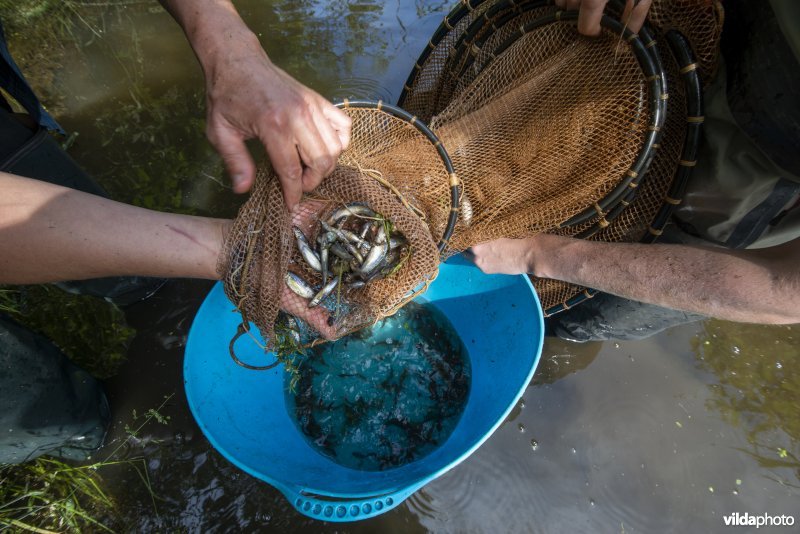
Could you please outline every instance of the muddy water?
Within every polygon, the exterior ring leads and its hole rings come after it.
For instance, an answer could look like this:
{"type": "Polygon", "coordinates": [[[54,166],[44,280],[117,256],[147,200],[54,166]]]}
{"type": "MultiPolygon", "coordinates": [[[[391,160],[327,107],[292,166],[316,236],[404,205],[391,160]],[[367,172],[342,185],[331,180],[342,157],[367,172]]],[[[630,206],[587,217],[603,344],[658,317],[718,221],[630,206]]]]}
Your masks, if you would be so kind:
{"type": "MultiPolygon", "coordinates": [[[[98,458],[125,443],[120,455],[145,458],[138,472],[129,466],[103,471],[107,490],[118,503],[121,517],[117,526],[123,530],[220,532],[235,528],[245,531],[560,532],[724,532],[723,516],[735,512],[800,515],[800,333],[797,328],[747,326],[715,321],[678,327],[646,341],[578,345],[548,339],[539,370],[514,412],[486,444],[460,466],[430,484],[392,512],[366,522],[340,526],[318,523],[296,513],[277,491],[237,469],[214,451],[199,431],[188,410],[182,387],[182,353],[191,321],[210,283],[172,280],[157,296],[127,309],[128,320],[139,331],[122,372],[108,383],[115,422],[111,444],[98,458]],[[173,395],[160,412],[171,419],[165,424],[151,423],[128,441],[125,426],[136,428],[147,410],[156,407],[173,395]],[[150,490],[139,477],[146,472],[150,490]]],[[[79,53],[68,53],[56,78],[65,95],[60,118],[67,129],[80,132],[71,152],[119,199],[159,208],[229,217],[241,201],[220,184],[220,162],[203,138],[202,74],[177,25],[152,3],[107,11],[102,27],[82,28],[79,53]]],[[[396,98],[412,63],[438,24],[449,2],[389,0],[248,1],[236,4],[277,64],[327,97],[396,98]]]]}

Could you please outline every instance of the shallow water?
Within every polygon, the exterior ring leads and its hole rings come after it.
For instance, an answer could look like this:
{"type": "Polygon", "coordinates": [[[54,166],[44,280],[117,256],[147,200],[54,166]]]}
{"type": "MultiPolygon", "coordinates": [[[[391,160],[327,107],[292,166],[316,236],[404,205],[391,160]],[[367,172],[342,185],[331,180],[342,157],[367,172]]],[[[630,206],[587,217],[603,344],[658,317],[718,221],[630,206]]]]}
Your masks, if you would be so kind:
{"type": "Polygon", "coordinates": [[[313,449],[344,466],[367,471],[378,471],[398,467],[425,457],[445,442],[461,418],[469,393],[471,370],[466,347],[445,315],[432,305],[411,302],[395,314],[367,328],[336,341],[309,349],[298,365],[299,378],[295,390],[290,387],[287,373],[287,410],[313,449]]]}
{"type": "MultiPolygon", "coordinates": [[[[129,321],[138,331],[121,374],[108,382],[115,423],[107,453],[126,438],[134,409],[140,414],[161,404],[165,395],[175,394],[160,412],[171,417],[167,425],[151,423],[123,448],[129,457],[143,456],[152,494],[134,469],[124,467],[102,470],[106,489],[119,505],[121,531],[153,531],[398,532],[726,532],[722,516],[736,512],[798,515],[800,492],[800,377],[797,327],[763,327],[711,321],[678,327],[646,341],[578,345],[547,339],[540,367],[516,409],[491,438],[461,465],[423,488],[397,509],[370,521],[340,526],[315,522],[295,512],[278,491],[239,470],[213,450],[194,423],[184,398],[181,371],[183,346],[194,315],[210,283],[174,280],[154,297],[127,310],[129,321]]],[[[152,3],[112,11],[99,37],[86,32],[79,51],[68,54],[55,78],[65,97],[59,118],[67,129],[80,132],[71,152],[119,199],[176,210],[231,217],[241,200],[220,184],[220,162],[203,138],[202,81],[200,70],[178,27],[152,3]]],[[[329,98],[348,96],[394,100],[412,64],[439,22],[449,1],[237,1],[237,5],[278,64],[329,98]]]]}

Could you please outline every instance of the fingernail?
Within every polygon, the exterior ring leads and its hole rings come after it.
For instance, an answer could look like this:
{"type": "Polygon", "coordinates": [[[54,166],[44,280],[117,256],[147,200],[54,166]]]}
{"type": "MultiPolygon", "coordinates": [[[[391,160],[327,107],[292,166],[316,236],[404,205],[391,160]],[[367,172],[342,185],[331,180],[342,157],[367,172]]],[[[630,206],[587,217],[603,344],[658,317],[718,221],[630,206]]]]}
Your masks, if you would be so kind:
{"type": "Polygon", "coordinates": [[[234,185],[240,185],[244,179],[244,176],[241,174],[234,174],[230,177],[234,185]]]}

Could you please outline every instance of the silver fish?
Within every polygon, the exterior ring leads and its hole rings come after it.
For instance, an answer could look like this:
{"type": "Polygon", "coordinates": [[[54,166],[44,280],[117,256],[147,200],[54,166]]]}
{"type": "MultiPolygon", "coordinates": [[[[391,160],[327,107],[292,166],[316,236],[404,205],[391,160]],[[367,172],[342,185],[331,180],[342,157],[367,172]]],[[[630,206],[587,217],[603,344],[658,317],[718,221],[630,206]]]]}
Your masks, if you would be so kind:
{"type": "Polygon", "coordinates": [[[393,250],[408,244],[408,241],[403,236],[399,235],[395,235],[390,238],[389,242],[389,246],[390,250],[393,250]]]}
{"type": "Polygon", "coordinates": [[[292,337],[297,344],[300,344],[301,339],[298,324],[295,318],[287,314],[286,318],[289,332],[292,337]]]}
{"type": "Polygon", "coordinates": [[[388,251],[389,246],[386,242],[373,246],[362,264],[360,268],[361,273],[368,275],[370,274],[379,266],[386,256],[388,251]]]}
{"type": "Polygon", "coordinates": [[[342,241],[346,243],[352,243],[356,244],[360,246],[365,241],[355,234],[347,230],[334,227],[328,224],[324,221],[320,221],[320,223],[324,229],[328,232],[334,232],[338,238],[342,241]]]}
{"type": "Polygon", "coordinates": [[[334,290],[338,284],[339,280],[338,278],[332,278],[330,282],[326,285],[316,294],[308,305],[309,308],[317,306],[320,302],[334,290]]]}
{"type": "Polygon", "coordinates": [[[362,239],[366,239],[368,234],[372,231],[371,230],[379,223],[376,221],[368,221],[363,225],[359,235],[362,239]]]}
{"type": "Polygon", "coordinates": [[[381,225],[378,229],[378,230],[375,237],[374,243],[378,244],[382,244],[386,242],[386,237],[385,226],[381,225]]]}
{"type": "Polygon", "coordinates": [[[299,276],[291,272],[287,272],[285,276],[285,282],[289,289],[298,295],[304,298],[310,298],[314,297],[315,293],[313,289],[299,276]]]}
{"type": "Polygon", "coordinates": [[[349,204],[344,207],[337,210],[328,218],[328,224],[333,225],[337,223],[342,219],[352,215],[366,217],[377,217],[376,213],[368,207],[360,204],[349,204]]]}
{"type": "Polygon", "coordinates": [[[329,253],[330,245],[325,245],[321,247],[320,254],[321,269],[322,277],[322,282],[324,286],[327,282],[328,276],[329,257],[329,253]]]}
{"type": "Polygon", "coordinates": [[[330,250],[331,253],[340,258],[347,261],[354,259],[354,257],[343,247],[339,243],[335,243],[331,245],[330,250]]]}
{"type": "Polygon", "coordinates": [[[320,259],[309,245],[305,236],[299,228],[292,226],[296,238],[298,247],[307,264],[315,271],[321,271],[321,266],[320,259]]]}
{"type": "Polygon", "coordinates": [[[344,244],[346,251],[351,254],[359,263],[362,263],[364,260],[363,256],[357,248],[350,243],[346,242],[344,244]]]}

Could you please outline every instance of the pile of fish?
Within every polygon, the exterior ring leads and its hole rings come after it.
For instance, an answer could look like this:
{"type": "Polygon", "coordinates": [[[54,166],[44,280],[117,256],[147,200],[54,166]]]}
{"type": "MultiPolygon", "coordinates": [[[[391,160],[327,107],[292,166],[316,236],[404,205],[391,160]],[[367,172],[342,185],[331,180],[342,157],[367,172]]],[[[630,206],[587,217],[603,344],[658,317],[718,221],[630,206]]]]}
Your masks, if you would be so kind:
{"type": "Polygon", "coordinates": [[[334,211],[326,220],[321,220],[315,247],[310,246],[308,239],[299,228],[293,227],[299,251],[306,264],[313,270],[321,274],[322,286],[314,287],[294,272],[288,271],[285,278],[286,285],[297,295],[310,300],[308,307],[316,306],[337,288],[349,290],[361,288],[373,281],[390,275],[397,271],[410,255],[409,243],[402,234],[393,230],[391,222],[365,205],[352,203],[334,211]]]}

